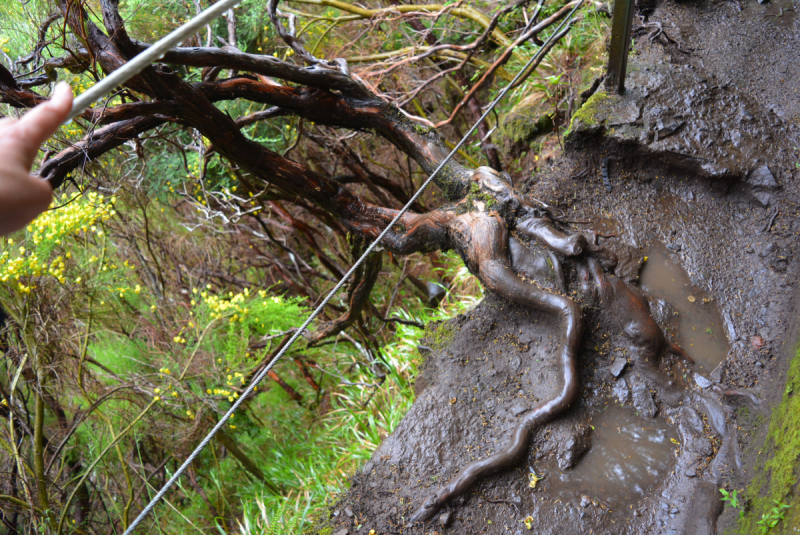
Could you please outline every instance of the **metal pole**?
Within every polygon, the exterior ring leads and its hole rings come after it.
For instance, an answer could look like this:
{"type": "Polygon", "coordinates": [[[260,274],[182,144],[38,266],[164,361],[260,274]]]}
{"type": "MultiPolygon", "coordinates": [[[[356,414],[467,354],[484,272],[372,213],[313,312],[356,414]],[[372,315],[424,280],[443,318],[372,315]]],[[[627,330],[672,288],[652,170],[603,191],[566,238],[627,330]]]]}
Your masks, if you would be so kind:
{"type": "Polygon", "coordinates": [[[614,0],[610,47],[607,73],[604,84],[607,90],[621,95],[624,91],[624,85],[627,67],[629,49],[631,42],[631,33],[633,17],[635,10],[634,0],[614,0]]]}

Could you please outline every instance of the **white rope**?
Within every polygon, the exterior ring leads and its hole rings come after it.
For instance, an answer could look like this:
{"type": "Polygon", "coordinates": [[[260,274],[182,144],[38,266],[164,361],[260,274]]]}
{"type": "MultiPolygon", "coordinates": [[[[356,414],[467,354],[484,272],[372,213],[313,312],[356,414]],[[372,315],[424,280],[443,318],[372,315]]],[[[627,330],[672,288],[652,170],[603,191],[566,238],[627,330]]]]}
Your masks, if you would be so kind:
{"type": "MultiPolygon", "coordinates": [[[[502,89],[483,114],[458,143],[381,233],[369,246],[363,254],[324,299],[279,352],[256,377],[207,435],[128,527],[122,535],[129,535],[147,515],[229,419],[232,415],[290,348],[327,304],[339,291],[351,276],[407,211],[410,207],[464,144],[477,128],[488,116],[499,102],[538,58],[552,40],[558,36],[563,27],[572,22],[572,17],[585,1],[580,0],[570,13],[508,85],[502,89]]],[[[216,7],[226,2],[220,2],[216,7]]]]}
{"type": "Polygon", "coordinates": [[[239,4],[242,0],[221,0],[210,7],[151,46],[140,53],[74,99],[72,109],[64,124],[68,124],[72,119],[79,115],[92,104],[129,80],[154,62],[162,59],[167,52],[188,38],[208,23],[222,15],[225,11],[234,7],[239,4]]]}

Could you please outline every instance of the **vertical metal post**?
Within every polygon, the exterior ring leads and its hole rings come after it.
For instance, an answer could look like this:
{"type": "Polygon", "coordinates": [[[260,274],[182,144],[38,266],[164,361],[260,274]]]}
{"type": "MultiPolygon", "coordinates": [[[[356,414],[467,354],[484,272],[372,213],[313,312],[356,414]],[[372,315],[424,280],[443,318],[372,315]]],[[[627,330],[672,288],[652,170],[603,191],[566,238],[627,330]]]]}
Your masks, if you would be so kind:
{"type": "Polygon", "coordinates": [[[604,84],[607,90],[622,94],[624,90],[624,85],[627,67],[629,49],[631,41],[631,32],[633,17],[635,9],[635,0],[614,0],[608,68],[604,84]]]}

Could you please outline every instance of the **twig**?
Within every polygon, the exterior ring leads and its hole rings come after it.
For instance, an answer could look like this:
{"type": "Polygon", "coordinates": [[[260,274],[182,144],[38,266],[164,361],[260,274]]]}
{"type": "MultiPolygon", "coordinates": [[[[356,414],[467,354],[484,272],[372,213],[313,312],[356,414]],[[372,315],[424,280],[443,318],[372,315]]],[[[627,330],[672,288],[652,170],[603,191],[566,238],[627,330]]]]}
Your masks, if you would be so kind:
{"type": "Polygon", "coordinates": [[[775,213],[773,214],[769,220],[769,221],[762,231],[763,232],[769,232],[777,216],[779,215],[780,211],[776,209],[775,213]]]}

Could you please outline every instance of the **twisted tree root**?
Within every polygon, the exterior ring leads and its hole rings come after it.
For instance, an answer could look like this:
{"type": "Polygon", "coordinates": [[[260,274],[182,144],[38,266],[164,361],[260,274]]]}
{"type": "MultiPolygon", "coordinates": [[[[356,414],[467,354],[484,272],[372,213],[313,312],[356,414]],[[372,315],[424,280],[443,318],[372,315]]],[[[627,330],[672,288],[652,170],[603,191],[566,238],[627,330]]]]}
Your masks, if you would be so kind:
{"type": "Polygon", "coordinates": [[[466,466],[454,481],[427,497],[421,506],[411,517],[411,522],[427,521],[449,500],[462,494],[483,478],[517,465],[525,455],[534,429],[565,411],[576,398],[579,386],[576,371],[576,360],[582,332],[582,312],[575,302],[568,298],[538,289],[522,281],[507,267],[497,260],[489,260],[481,264],[481,278],[490,289],[520,304],[557,313],[564,321],[563,337],[560,362],[563,385],[559,394],[554,398],[540,405],[524,416],[514,432],[511,442],[504,448],[487,458],[475,461],[466,466]]]}

